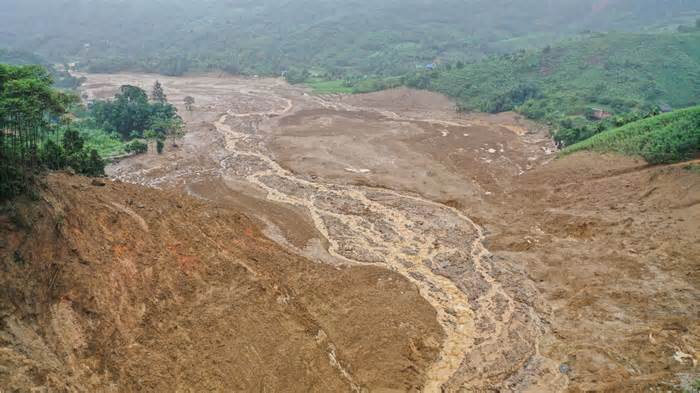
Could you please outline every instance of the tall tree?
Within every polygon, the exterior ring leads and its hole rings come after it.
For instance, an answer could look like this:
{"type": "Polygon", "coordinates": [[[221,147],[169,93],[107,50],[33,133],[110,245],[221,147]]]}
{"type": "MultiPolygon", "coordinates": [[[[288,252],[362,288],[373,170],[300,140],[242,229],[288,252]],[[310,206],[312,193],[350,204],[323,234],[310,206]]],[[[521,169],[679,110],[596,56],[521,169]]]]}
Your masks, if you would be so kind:
{"type": "Polygon", "coordinates": [[[64,93],[52,88],[52,79],[47,70],[38,66],[24,66],[16,67],[0,64],[0,199],[13,197],[31,188],[35,177],[44,167],[59,169],[69,164],[79,172],[91,175],[100,175],[104,165],[99,156],[84,149],[84,142],[76,130],[67,130],[63,146],[59,146],[50,137],[61,125],[68,107],[72,103],[77,101],[77,97],[64,93]]]}
{"type": "Polygon", "coordinates": [[[156,81],[153,87],[152,94],[151,96],[152,100],[158,102],[163,103],[167,102],[167,98],[165,94],[162,86],[160,82],[156,81]]]}
{"type": "Polygon", "coordinates": [[[187,96],[184,98],[184,102],[186,110],[191,111],[193,110],[193,106],[195,102],[195,101],[194,97],[190,96],[187,96]]]}
{"type": "Polygon", "coordinates": [[[24,121],[41,122],[49,117],[59,116],[65,113],[68,106],[77,100],[73,95],[66,94],[52,88],[53,80],[47,70],[40,66],[12,66],[0,64],[0,116],[6,116],[10,114],[21,115],[24,121]]]}
{"type": "Polygon", "coordinates": [[[116,95],[114,101],[97,101],[91,106],[91,110],[98,123],[104,126],[109,130],[118,132],[124,139],[130,138],[134,132],[140,136],[150,125],[151,112],[154,106],[167,106],[164,104],[149,104],[147,93],[138,87],[129,85],[125,85],[120,87],[120,93],[116,95]]]}

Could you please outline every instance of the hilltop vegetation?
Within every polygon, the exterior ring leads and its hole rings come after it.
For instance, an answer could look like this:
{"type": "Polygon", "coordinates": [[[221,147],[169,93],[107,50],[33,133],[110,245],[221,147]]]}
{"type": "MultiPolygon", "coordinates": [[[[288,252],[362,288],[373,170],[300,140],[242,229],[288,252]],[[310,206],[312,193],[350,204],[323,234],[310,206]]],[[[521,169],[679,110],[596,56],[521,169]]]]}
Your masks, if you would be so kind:
{"type": "Polygon", "coordinates": [[[594,34],[538,50],[529,50],[491,58],[480,62],[441,67],[438,71],[423,71],[409,76],[405,82],[412,86],[435,90],[456,98],[464,110],[495,112],[515,110],[531,118],[548,122],[556,127],[555,138],[564,145],[570,145],[604,130],[656,113],[661,109],[689,107],[700,102],[700,32],[682,33],[636,34],[626,33],[594,34]]]}
{"type": "Polygon", "coordinates": [[[82,82],[82,80],[73,76],[64,69],[59,69],[49,63],[41,57],[35,54],[21,50],[10,50],[0,48],[0,64],[19,65],[40,65],[49,71],[53,81],[53,85],[58,88],[67,89],[76,89],[82,82]]]}
{"type": "Polygon", "coordinates": [[[642,157],[648,162],[652,164],[671,163],[685,160],[700,152],[700,106],[677,111],[634,122],[621,127],[603,132],[563,150],[563,155],[583,150],[588,150],[600,152],[615,152],[623,154],[642,157]]]}
{"type": "Polygon", "coordinates": [[[78,60],[90,71],[110,72],[128,69],[178,75],[188,71],[219,69],[233,73],[281,74],[285,70],[308,69],[332,79],[342,79],[347,76],[375,76],[398,75],[435,61],[474,60],[488,54],[506,53],[516,49],[543,45],[585,30],[656,30],[695,19],[700,11],[695,3],[684,0],[520,0],[449,0],[429,2],[422,0],[294,0],[210,0],[202,3],[185,0],[112,0],[88,1],[3,0],[4,12],[0,12],[0,45],[35,52],[55,62],[78,60]]]}

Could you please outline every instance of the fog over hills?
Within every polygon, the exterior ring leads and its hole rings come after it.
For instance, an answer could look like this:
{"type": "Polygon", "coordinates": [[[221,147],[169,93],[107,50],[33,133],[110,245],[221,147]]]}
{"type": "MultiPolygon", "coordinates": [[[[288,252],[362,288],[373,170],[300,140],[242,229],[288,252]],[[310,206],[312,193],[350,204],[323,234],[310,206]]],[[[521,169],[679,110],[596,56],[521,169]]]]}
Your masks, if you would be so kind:
{"type": "Polygon", "coordinates": [[[277,73],[296,66],[316,66],[330,71],[381,74],[396,74],[424,62],[439,59],[473,59],[491,53],[501,53],[525,47],[545,45],[562,37],[584,31],[622,30],[639,31],[658,30],[693,20],[698,12],[696,2],[687,0],[656,1],[652,0],[529,0],[521,1],[449,0],[437,2],[422,0],[350,0],[308,0],[286,1],[210,0],[206,1],[160,0],[139,1],[133,0],[2,0],[0,14],[0,47],[11,47],[36,52],[54,61],[88,59],[104,68],[104,61],[117,69],[147,65],[157,69],[176,72],[182,69],[215,67],[240,72],[277,73]]]}

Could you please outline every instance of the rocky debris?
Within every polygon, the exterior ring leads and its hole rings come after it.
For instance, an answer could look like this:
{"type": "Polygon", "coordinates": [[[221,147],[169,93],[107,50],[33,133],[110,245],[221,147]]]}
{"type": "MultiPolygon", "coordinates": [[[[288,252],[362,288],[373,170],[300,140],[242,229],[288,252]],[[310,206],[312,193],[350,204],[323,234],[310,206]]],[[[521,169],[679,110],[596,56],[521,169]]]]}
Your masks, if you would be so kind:
{"type": "Polygon", "coordinates": [[[102,180],[97,178],[93,178],[90,184],[93,186],[99,187],[103,187],[106,185],[105,181],[102,180]]]}
{"type": "Polygon", "coordinates": [[[571,367],[567,364],[566,363],[562,363],[559,367],[559,371],[563,374],[567,374],[571,372],[572,371],[571,367]]]}

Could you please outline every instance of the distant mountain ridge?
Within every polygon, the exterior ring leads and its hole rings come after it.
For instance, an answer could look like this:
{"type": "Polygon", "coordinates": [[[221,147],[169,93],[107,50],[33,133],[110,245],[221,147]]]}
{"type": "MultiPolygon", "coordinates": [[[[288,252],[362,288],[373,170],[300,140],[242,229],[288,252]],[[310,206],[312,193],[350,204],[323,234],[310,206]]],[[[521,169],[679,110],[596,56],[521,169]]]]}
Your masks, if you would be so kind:
{"type": "Polygon", "coordinates": [[[700,5],[695,2],[680,0],[524,0],[515,2],[507,0],[449,0],[439,1],[413,0],[301,0],[289,1],[213,0],[193,2],[182,0],[78,0],[74,1],[0,0],[0,47],[19,48],[38,53],[51,60],[82,59],[97,70],[136,68],[176,74],[192,69],[220,68],[233,72],[278,73],[293,67],[314,67],[337,74],[398,74],[435,59],[474,59],[489,53],[501,53],[524,47],[543,45],[584,30],[615,30],[646,31],[689,21],[700,14],[700,5]]]}
{"type": "Polygon", "coordinates": [[[75,88],[81,83],[80,79],[73,76],[69,73],[62,69],[58,69],[40,56],[33,53],[20,50],[8,49],[0,48],[0,64],[21,65],[41,65],[48,69],[54,80],[54,85],[59,88],[75,88]]]}

